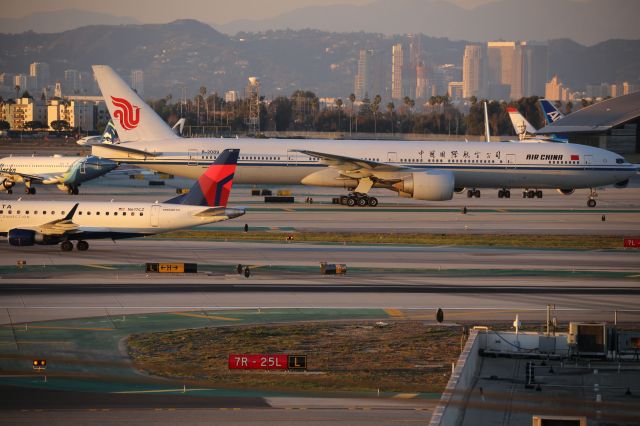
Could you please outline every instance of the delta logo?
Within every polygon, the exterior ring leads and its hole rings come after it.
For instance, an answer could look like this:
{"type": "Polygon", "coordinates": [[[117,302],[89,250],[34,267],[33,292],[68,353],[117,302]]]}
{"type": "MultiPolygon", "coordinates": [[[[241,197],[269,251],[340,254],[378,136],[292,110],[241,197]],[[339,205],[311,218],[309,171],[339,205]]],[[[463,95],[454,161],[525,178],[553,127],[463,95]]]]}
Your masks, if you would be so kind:
{"type": "Polygon", "coordinates": [[[136,128],[139,122],[139,118],[140,108],[131,104],[130,102],[123,98],[119,98],[111,96],[112,103],[116,109],[114,113],[114,118],[118,120],[122,128],[126,130],[131,130],[136,128]]]}

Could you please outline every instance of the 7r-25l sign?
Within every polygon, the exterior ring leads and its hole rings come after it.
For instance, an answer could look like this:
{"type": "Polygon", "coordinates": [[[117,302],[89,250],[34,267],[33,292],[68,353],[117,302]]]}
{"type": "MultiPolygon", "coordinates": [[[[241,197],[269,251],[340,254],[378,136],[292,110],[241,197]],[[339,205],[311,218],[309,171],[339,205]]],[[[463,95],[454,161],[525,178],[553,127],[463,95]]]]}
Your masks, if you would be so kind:
{"type": "Polygon", "coordinates": [[[245,369],[268,370],[306,370],[307,366],[307,355],[272,354],[230,354],[228,360],[228,369],[245,369]]]}

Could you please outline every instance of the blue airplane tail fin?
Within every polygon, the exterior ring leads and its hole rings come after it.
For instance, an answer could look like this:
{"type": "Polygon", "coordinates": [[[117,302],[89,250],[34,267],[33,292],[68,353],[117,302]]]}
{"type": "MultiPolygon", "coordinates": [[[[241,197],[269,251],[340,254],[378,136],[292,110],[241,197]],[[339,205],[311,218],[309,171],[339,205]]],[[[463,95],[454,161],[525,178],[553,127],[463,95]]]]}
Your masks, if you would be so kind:
{"type": "Polygon", "coordinates": [[[564,115],[549,101],[545,99],[540,99],[539,101],[544,117],[546,124],[548,125],[564,117],[564,115]]]}

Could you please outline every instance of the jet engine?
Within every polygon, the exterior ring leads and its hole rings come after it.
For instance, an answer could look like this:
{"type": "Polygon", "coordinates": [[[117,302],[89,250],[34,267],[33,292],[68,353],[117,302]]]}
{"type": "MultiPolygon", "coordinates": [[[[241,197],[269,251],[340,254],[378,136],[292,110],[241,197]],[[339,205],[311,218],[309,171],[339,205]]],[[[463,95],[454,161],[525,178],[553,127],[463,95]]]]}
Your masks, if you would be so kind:
{"type": "Polygon", "coordinates": [[[60,242],[59,238],[55,237],[47,236],[41,233],[32,230],[15,228],[8,231],[8,241],[11,246],[33,246],[34,244],[45,245],[56,244],[60,242]]]}
{"type": "Polygon", "coordinates": [[[404,178],[399,182],[393,185],[393,188],[398,191],[400,196],[410,198],[431,201],[442,201],[449,200],[453,197],[454,187],[454,177],[452,173],[448,171],[434,171],[425,172],[415,172],[404,178]]]}
{"type": "Polygon", "coordinates": [[[465,192],[467,188],[465,187],[455,187],[454,190],[455,193],[460,194],[464,193],[465,192]]]}
{"type": "Polygon", "coordinates": [[[11,189],[15,184],[15,182],[11,180],[7,179],[3,179],[2,184],[3,188],[7,190],[11,189]]]}
{"type": "Polygon", "coordinates": [[[618,188],[625,188],[627,187],[629,183],[629,179],[626,179],[626,180],[619,182],[615,183],[615,187],[618,188]]]}
{"type": "Polygon", "coordinates": [[[557,188],[557,192],[564,195],[569,195],[573,194],[575,190],[574,188],[570,188],[564,189],[559,188],[558,190],[557,188]]]}

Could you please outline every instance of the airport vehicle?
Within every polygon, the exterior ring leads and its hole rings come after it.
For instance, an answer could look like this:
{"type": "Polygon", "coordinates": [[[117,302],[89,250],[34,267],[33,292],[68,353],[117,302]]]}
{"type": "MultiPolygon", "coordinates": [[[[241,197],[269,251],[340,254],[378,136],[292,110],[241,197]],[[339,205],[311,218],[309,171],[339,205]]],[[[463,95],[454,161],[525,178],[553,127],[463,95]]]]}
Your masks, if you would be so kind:
{"type": "Polygon", "coordinates": [[[26,194],[36,194],[36,188],[32,185],[36,183],[47,184],[55,184],[61,190],[77,196],[79,192],[79,187],[82,183],[103,175],[116,168],[118,164],[111,160],[93,156],[85,157],[53,155],[55,156],[11,156],[0,159],[0,185],[11,194],[16,183],[24,182],[26,194]]]}
{"type": "Polygon", "coordinates": [[[0,235],[6,236],[10,245],[16,246],[49,245],[60,244],[62,251],[71,251],[75,240],[77,250],[84,251],[89,248],[88,239],[118,239],[138,237],[227,220],[243,215],[245,210],[226,207],[236,167],[239,149],[227,149],[222,152],[200,177],[188,193],[161,203],[77,202],[49,201],[2,201],[0,205],[0,235]]]}
{"type": "Polygon", "coordinates": [[[397,192],[400,196],[431,201],[450,200],[455,190],[461,192],[466,189],[468,197],[480,197],[480,188],[496,188],[500,198],[511,196],[511,188],[524,188],[523,197],[541,197],[543,188],[555,188],[568,195],[578,188],[591,188],[588,205],[595,206],[596,187],[613,184],[625,185],[636,170],[619,155],[599,148],[570,144],[527,144],[513,143],[351,140],[277,140],[192,138],[180,140],[162,119],[107,65],[94,65],[93,70],[122,142],[118,145],[97,145],[92,147],[93,153],[110,159],[180,176],[194,178],[225,148],[233,146],[241,148],[237,178],[237,183],[258,184],[300,184],[344,188],[353,191],[340,200],[350,206],[376,206],[379,200],[366,194],[374,187],[385,188],[397,192]]]}

